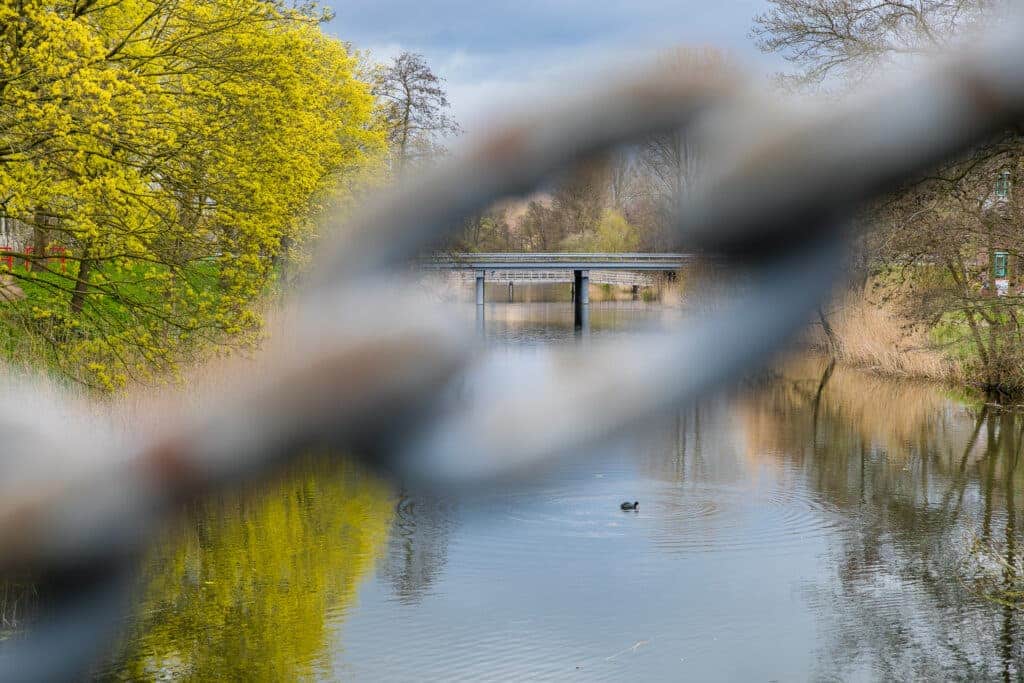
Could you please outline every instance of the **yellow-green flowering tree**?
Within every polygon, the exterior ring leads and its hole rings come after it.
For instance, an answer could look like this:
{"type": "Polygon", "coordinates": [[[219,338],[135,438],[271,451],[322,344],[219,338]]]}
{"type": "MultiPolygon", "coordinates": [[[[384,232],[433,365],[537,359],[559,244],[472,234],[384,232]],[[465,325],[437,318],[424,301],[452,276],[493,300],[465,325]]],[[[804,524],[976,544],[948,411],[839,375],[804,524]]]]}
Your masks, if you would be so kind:
{"type": "Polygon", "coordinates": [[[111,389],[130,380],[164,376],[203,348],[252,343],[260,330],[255,306],[285,248],[309,235],[318,212],[335,188],[378,164],[385,146],[369,86],[356,76],[357,62],[342,43],[321,33],[322,16],[316,8],[259,0],[124,0],[114,3],[91,0],[0,0],[0,210],[32,235],[13,246],[14,265],[9,274],[27,295],[23,301],[0,303],[0,328],[8,357],[23,351],[25,341],[56,368],[90,385],[111,389]]]}

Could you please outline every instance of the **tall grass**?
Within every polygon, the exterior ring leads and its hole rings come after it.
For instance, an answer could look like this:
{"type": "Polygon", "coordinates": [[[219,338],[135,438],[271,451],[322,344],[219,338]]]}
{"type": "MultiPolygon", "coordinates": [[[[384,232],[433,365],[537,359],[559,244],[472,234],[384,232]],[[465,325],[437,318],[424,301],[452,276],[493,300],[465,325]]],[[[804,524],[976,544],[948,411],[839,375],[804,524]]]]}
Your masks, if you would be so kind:
{"type": "Polygon", "coordinates": [[[962,382],[964,378],[962,367],[933,344],[927,329],[911,324],[900,317],[897,303],[872,301],[860,293],[849,294],[824,313],[834,333],[834,347],[825,333],[821,321],[817,321],[808,335],[811,345],[822,351],[831,353],[844,363],[868,369],[879,374],[894,377],[926,379],[945,382],[962,382]]]}

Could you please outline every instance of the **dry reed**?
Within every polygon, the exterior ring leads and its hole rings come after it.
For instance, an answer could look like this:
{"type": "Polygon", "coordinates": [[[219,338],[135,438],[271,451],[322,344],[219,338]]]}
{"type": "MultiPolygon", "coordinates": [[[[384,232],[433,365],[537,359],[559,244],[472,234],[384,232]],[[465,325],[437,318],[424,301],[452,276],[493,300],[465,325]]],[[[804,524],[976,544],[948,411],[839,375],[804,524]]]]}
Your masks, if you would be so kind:
{"type": "Polygon", "coordinates": [[[827,322],[833,329],[835,348],[831,347],[820,320],[816,322],[809,334],[809,340],[812,346],[824,352],[832,353],[839,360],[847,364],[868,369],[879,374],[892,377],[925,379],[944,382],[963,382],[963,372],[959,365],[931,343],[927,330],[900,317],[896,303],[874,302],[858,292],[847,296],[826,312],[827,322]]]}

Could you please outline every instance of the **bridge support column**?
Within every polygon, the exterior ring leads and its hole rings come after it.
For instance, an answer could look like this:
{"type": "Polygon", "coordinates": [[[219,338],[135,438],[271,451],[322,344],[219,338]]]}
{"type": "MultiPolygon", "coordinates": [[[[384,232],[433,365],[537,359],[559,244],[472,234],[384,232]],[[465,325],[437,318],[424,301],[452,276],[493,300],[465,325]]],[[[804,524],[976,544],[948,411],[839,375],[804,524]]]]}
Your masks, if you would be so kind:
{"type": "Polygon", "coordinates": [[[577,328],[589,327],[589,270],[574,270],[574,323],[577,328]]]}
{"type": "Polygon", "coordinates": [[[475,285],[476,303],[476,323],[477,333],[479,337],[484,338],[486,330],[485,311],[486,311],[485,302],[485,271],[481,270],[476,271],[475,285]]]}

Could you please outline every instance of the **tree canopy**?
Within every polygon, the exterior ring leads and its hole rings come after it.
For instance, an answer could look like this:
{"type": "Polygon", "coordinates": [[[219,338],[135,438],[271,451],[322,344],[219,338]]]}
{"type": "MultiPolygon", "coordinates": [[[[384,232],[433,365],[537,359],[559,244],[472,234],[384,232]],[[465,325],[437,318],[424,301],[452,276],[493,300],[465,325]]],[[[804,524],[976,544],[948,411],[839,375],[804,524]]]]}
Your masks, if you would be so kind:
{"type": "Polygon", "coordinates": [[[32,343],[56,368],[89,385],[106,388],[166,373],[203,347],[250,343],[258,334],[257,298],[265,289],[284,247],[311,235],[316,215],[340,181],[353,178],[378,164],[385,147],[384,131],[376,122],[370,85],[358,79],[356,59],[342,43],[321,33],[322,13],[314,6],[262,0],[0,0],[0,212],[32,235],[5,248],[13,256],[10,274],[26,292],[25,300],[0,307],[0,330],[8,357],[26,351],[15,346],[32,343]]]}

